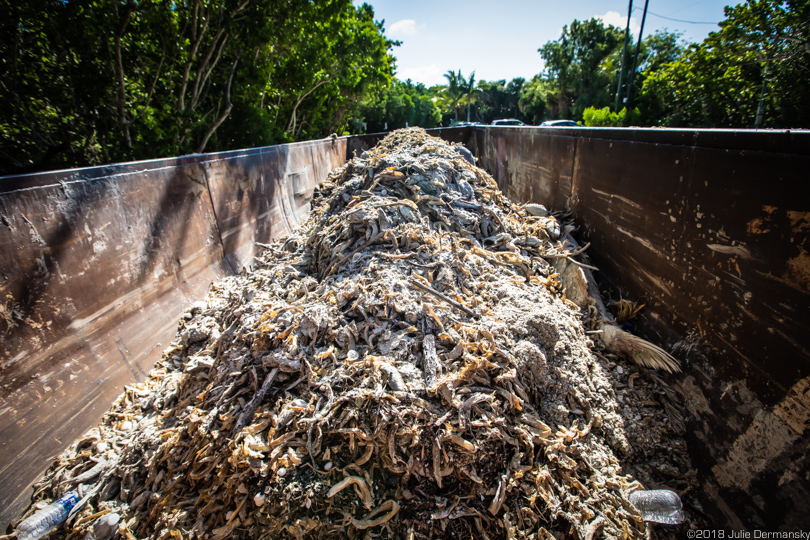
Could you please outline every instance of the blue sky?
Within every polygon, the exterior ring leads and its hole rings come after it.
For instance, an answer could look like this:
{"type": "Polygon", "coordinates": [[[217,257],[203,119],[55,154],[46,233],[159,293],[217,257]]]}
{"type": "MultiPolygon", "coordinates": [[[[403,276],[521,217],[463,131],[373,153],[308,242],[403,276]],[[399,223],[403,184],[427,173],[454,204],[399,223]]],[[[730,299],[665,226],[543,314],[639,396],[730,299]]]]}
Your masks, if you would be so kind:
{"type": "MultiPolygon", "coordinates": [[[[444,84],[443,74],[450,70],[461,70],[464,76],[475,70],[476,80],[494,80],[521,77],[528,79],[543,70],[543,64],[537,49],[548,42],[559,38],[563,27],[572,21],[600,17],[606,22],[625,29],[628,0],[465,0],[365,0],[374,7],[375,19],[385,21],[386,36],[403,42],[393,50],[397,60],[397,77],[403,80],[408,78],[427,85],[444,84]]],[[[710,32],[718,29],[716,23],[724,19],[724,7],[730,3],[726,0],[650,0],[643,36],[658,30],[682,31],[684,41],[701,42],[710,32]],[[713,24],[691,24],[685,21],[713,24]]],[[[641,21],[644,1],[634,0],[631,27],[635,39],[641,21]]]]}

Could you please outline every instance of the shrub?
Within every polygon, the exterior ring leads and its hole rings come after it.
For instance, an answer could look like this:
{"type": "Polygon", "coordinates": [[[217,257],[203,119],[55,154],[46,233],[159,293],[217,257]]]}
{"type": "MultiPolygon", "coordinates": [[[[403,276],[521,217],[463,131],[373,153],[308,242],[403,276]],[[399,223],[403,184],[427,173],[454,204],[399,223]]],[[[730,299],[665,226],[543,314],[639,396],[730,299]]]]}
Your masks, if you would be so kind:
{"type": "Polygon", "coordinates": [[[592,127],[616,127],[627,126],[636,124],[640,116],[640,112],[638,108],[634,108],[628,113],[627,109],[623,108],[619,113],[611,112],[609,107],[605,107],[601,109],[597,109],[594,107],[588,107],[583,112],[583,119],[585,126],[592,127]]]}

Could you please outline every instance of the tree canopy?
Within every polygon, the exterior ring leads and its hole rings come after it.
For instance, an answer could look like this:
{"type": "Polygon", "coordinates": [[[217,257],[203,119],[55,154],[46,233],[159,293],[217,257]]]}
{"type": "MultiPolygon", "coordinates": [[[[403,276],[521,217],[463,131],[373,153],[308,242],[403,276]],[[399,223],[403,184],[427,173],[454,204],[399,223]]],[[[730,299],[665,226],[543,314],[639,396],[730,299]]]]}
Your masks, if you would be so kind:
{"type": "Polygon", "coordinates": [[[4,104],[0,118],[2,173],[60,167],[69,167],[269,144],[329,135],[332,131],[344,132],[366,94],[389,85],[394,73],[393,41],[386,39],[370,5],[354,6],[350,0],[173,0],[44,0],[32,4],[4,0],[0,44],[0,99],[4,104]]]}
{"type": "Polygon", "coordinates": [[[353,124],[352,131],[356,133],[367,132],[381,132],[387,129],[391,130],[409,126],[419,126],[427,128],[437,127],[441,123],[442,115],[436,90],[427,89],[422,83],[414,85],[410,80],[402,82],[395,79],[390,87],[369,99],[362,105],[359,112],[360,116],[353,124]]]}
{"type": "Polygon", "coordinates": [[[445,73],[446,84],[433,87],[395,80],[394,41],[387,39],[371,7],[344,0],[42,0],[36,3],[0,0],[0,174],[124,161],[257,146],[323,137],[331,133],[377,131],[412,125],[433,127],[463,120],[489,123],[498,118],[515,118],[534,125],[548,119],[566,118],[597,125],[633,125],[687,127],[810,127],[810,0],[750,0],[725,10],[726,18],[702,43],[685,45],[677,33],[659,32],[643,37],[635,75],[625,64],[622,88],[618,88],[622,66],[635,56],[636,39],[630,39],[624,56],[625,31],[592,18],[565,26],[559,38],[538,47],[546,69],[530,79],[485,81],[451,70],[445,73]],[[617,94],[623,95],[632,81],[632,111],[616,110],[617,94]]]}
{"type": "Polygon", "coordinates": [[[749,0],[743,4],[725,9],[726,19],[720,24],[721,30],[713,33],[702,43],[692,45],[681,55],[663,66],[645,82],[644,92],[664,105],[660,120],[665,125],[699,127],[778,127],[783,128],[810,127],[810,87],[806,84],[810,77],[810,0],[749,0]]]}
{"type": "Polygon", "coordinates": [[[575,20],[569,26],[565,26],[559,40],[547,43],[538,50],[546,65],[549,80],[557,87],[557,112],[563,116],[580,116],[586,107],[598,102],[610,102],[611,94],[612,69],[606,69],[605,62],[624,40],[624,32],[610,25],[606,26],[596,18],[582,22],[575,20]]]}

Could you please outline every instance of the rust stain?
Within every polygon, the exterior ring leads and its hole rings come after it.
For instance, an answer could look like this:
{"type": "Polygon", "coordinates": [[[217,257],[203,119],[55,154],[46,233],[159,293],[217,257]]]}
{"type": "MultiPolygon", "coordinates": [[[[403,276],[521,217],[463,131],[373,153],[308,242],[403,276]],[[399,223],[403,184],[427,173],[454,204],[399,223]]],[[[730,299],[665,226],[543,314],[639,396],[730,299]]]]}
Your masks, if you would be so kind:
{"type": "Polygon", "coordinates": [[[794,232],[802,232],[810,228],[810,212],[791,211],[787,211],[787,215],[792,227],[794,232]]]}
{"type": "Polygon", "coordinates": [[[733,263],[733,267],[736,271],[739,278],[742,279],[742,273],[738,262],[737,257],[732,257],[729,261],[729,268],[733,263]]]}
{"type": "Polygon", "coordinates": [[[750,236],[769,233],[771,231],[773,215],[778,209],[777,207],[769,205],[762,205],[762,211],[767,215],[759,217],[753,219],[747,223],[747,231],[750,236]]]}
{"type": "Polygon", "coordinates": [[[786,271],[783,277],[787,280],[806,290],[810,290],[810,255],[807,250],[810,245],[810,212],[792,211],[787,211],[787,216],[791,226],[791,234],[790,241],[797,246],[799,251],[798,255],[789,259],[786,263],[786,271]]]}
{"type": "Polygon", "coordinates": [[[810,424],[810,377],[806,377],[795,384],[782,401],[770,411],[762,410],[758,412],[750,426],[734,443],[726,458],[713,467],[712,471],[721,486],[732,487],[747,491],[751,484],[759,475],[767,472],[772,462],[801,438],[810,424]]]}
{"type": "Polygon", "coordinates": [[[765,234],[772,231],[771,230],[766,222],[766,219],[760,218],[755,218],[747,223],[747,231],[749,235],[754,235],[765,234]]]}
{"type": "Polygon", "coordinates": [[[799,255],[788,260],[786,264],[787,270],[783,278],[810,291],[810,255],[802,249],[799,255]]]}

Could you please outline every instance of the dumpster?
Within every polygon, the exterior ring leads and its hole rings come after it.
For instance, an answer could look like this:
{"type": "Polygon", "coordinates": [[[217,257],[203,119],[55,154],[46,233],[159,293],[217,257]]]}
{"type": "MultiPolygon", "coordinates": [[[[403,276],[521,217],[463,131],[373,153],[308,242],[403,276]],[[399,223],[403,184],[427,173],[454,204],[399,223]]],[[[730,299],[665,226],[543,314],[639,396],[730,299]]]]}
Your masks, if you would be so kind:
{"type": "MultiPolygon", "coordinates": [[[[808,164],[807,133],[649,130],[613,130],[479,127],[435,131],[448,141],[464,143],[514,204],[536,203],[573,216],[605,287],[646,305],[635,331],[667,348],[682,363],[683,373],[667,379],[686,409],[686,438],[700,488],[700,518],[730,529],[799,527],[806,512],[807,351],[800,328],[807,322],[807,272],[808,190],[802,174],[808,164]]],[[[95,425],[128,384],[139,384],[175,337],[179,317],[204,296],[212,282],[250,267],[263,245],[293,232],[304,221],[316,186],[335,168],[382,137],[354,137],[225,153],[6,178],[0,182],[4,264],[3,409],[0,418],[4,461],[0,466],[4,526],[30,502],[31,485],[56,455],[95,425]]],[[[393,502],[369,521],[394,511],[393,502]]]]}

